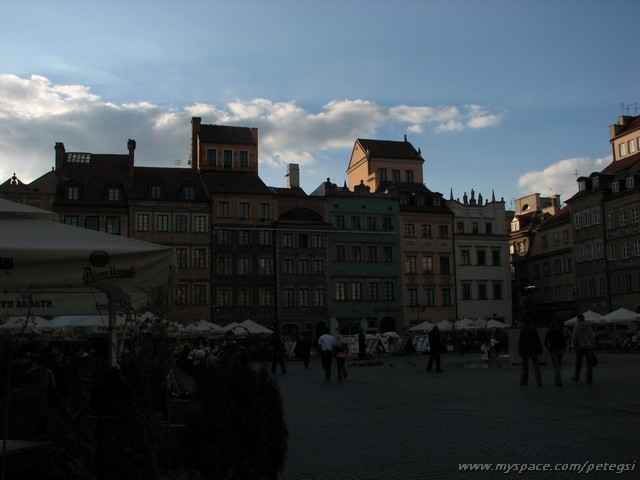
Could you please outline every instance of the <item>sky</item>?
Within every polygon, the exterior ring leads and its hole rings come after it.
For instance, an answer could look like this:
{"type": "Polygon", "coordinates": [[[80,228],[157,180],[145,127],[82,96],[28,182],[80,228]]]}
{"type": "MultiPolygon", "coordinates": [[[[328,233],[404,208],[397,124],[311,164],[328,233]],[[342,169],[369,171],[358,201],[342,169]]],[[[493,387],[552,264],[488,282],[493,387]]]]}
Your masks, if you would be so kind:
{"type": "Polygon", "coordinates": [[[125,154],[129,138],[137,140],[136,166],[188,167],[192,116],[201,116],[203,123],[259,128],[259,174],[267,186],[286,187],[286,165],[299,163],[301,185],[309,194],[328,178],[342,186],[355,139],[408,140],[423,154],[425,186],[457,200],[473,190],[487,198],[504,199],[509,210],[514,199],[531,193],[560,194],[563,202],[577,192],[576,177],[599,171],[612,161],[609,127],[622,114],[640,114],[640,63],[638,59],[640,2],[629,0],[611,2],[587,0],[423,0],[230,0],[155,0],[65,1],[4,0],[0,26],[0,184],[15,173],[26,184],[53,169],[55,142],[64,142],[67,151],[125,154]]]}

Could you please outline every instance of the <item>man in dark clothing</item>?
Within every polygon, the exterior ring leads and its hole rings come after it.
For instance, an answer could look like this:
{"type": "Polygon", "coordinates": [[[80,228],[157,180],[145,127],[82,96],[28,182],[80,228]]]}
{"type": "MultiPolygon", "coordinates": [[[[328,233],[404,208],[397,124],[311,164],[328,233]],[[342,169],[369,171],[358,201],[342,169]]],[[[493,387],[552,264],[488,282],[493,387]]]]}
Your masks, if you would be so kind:
{"type": "Polygon", "coordinates": [[[563,385],[561,373],[562,359],[565,348],[565,340],[563,331],[561,325],[558,321],[554,321],[545,336],[545,341],[544,339],[545,346],[550,353],[554,367],[555,375],[555,382],[558,387],[563,385]]]}
{"type": "Polygon", "coordinates": [[[302,334],[296,345],[296,355],[302,359],[305,368],[309,368],[311,348],[311,340],[307,334],[302,334]]]}
{"type": "Polygon", "coordinates": [[[435,360],[436,368],[436,372],[442,372],[441,365],[440,353],[441,347],[441,337],[439,328],[435,325],[429,334],[429,340],[430,356],[427,367],[427,371],[430,372],[435,360]]]}
{"type": "Polygon", "coordinates": [[[534,370],[535,379],[538,385],[542,387],[542,379],[539,362],[539,357],[542,352],[542,345],[537,330],[533,325],[531,320],[527,320],[521,330],[519,338],[519,351],[522,361],[522,371],[520,385],[527,385],[528,381],[528,368],[529,360],[531,360],[534,370]]]}
{"type": "Polygon", "coordinates": [[[282,374],[286,374],[286,367],[284,359],[285,357],[285,349],[282,340],[277,332],[275,332],[271,335],[270,342],[270,346],[272,350],[272,356],[271,373],[275,375],[277,364],[279,364],[281,369],[282,374]]]}

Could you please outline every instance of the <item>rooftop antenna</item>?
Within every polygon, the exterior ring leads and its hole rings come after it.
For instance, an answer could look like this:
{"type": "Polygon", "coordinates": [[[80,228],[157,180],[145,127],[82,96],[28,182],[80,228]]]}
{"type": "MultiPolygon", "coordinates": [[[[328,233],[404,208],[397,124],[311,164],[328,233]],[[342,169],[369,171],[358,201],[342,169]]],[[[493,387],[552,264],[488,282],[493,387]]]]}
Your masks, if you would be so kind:
{"type": "Polygon", "coordinates": [[[180,159],[176,159],[175,161],[174,159],[174,164],[175,166],[179,166],[181,165],[181,161],[180,159]]]}

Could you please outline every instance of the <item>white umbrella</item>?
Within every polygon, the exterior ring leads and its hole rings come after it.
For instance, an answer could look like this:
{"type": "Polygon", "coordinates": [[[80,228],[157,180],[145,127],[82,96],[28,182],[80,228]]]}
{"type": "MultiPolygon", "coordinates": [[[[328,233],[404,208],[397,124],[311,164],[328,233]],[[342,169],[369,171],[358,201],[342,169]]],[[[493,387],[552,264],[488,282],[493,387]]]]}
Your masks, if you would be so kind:
{"type": "Polygon", "coordinates": [[[475,328],[479,329],[483,329],[487,327],[487,321],[483,319],[477,319],[474,323],[475,328]]]}
{"type": "Polygon", "coordinates": [[[225,333],[223,329],[217,325],[211,322],[201,319],[196,322],[186,326],[182,328],[182,333],[191,334],[221,333],[225,333]]]}
{"type": "MultiPolygon", "coordinates": [[[[585,321],[589,323],[598,323],[602,322],[603,317],[599,314],[590,310],[586,310],[582,315],[585,317],[585,321]]],[[[577,316],[576,316],[564,322],[564,325],[569,326],[576,325],[577,321],[577,316]]]]}
{"type": "Polygon", "coordinates": [[[238,324],[241,326],[246,328],[249,333],[254,334],[270,334],[274,332],[266,327],[248,319],[238,324]]]}
{"type": "Polygon", "coordinates": [[[381,336],[385,338],[400,338],[400,335],[393,331],[387,331],[389,332],[382,333],[381,336]]]}
{"type": "Polygon", "coordinates": [[[612,323],[625,324],[635,320],[640,320],[640,314],[627,309],[621,307],[603,316],[602,319],[607,323],[612,323]]]}
{"type": "Polygon", "coordinates": [[[427,321],[425,321],[415,326],[408,329],[409,331],[416,332],[428,332],[432,329],[434,325],[427,321]]]}
{"type": "Polygon", "coordinates": [[[504,328],[508,328],[509,326],[505,323],[494,319],[490,319],[487,323],[486,327],[489,329],[494,328],[502,329],[504,328]]]}
{"type": "Polygon", "coordinates": [[[43,333],[43,328],[46,329],[49,325],[49,321],[40,317],[11,317],[6,320],[6,322],[0,324],[0,333],[22,334],[43,333]]]}
{"type": "Polygon", "coordinates": [[[459,320],[454,323],[456,331],[457,330],[471,330],[476,328],[475,323],[472,319],[466,318],[462,318],[464,319],[459,320]]]}
{"type": "Polygon", "coordinates": [[[57,214],[0,198],[0,316],[97,314],[108,312],[111,323],[112,336],[111,363],[116,364],[116,312],[120,304],[138,308],[148,303],[149,294],[155,294],[175,280],[176,264],[174,248],[54,222],[57,214]]]}
{"type": "Polygon", "coordinates": [[[443,320],[434,325],[436,326],[442,331],[446,331],[453,330],[454,326],[453,323],[447,320],[443,320]]]}

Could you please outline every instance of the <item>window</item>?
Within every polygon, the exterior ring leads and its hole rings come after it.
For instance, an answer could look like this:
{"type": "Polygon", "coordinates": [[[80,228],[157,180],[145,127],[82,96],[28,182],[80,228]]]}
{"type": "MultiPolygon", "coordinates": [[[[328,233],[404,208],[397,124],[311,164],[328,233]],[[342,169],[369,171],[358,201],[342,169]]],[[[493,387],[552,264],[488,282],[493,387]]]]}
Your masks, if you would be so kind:
{"type": "Polygon", "coordinates": [[[639,214],[638,211],[638,207],[631,207],[630,211],[631,215],[631,223],[638,223],[640,220],[639,214]]]}
{"type": "Polygon", "coordinates": [[[376,230],[377,228],[377,219],[378,218],[369,216],[370,217],[366,217],[366,220],[367,230],[376,230]]]}
{"type": "Polygon", "coordinates": [[[238,292],[238,305],[241,306],[251,306],[252,304],[251,291],[250,289],[240,289],[238,292]]]}
{"type": "Polygon", "coordinates": [[[314,306],[317,307],[323,307],[325,304],[325,290],[320,288],[314,290],[314,306]]]}
{"type": "Polygon", "coordinates": [[[418,302],[418,293],[417,289],[413,288],[409,288],[411,289],[408,289],[408,296],[409,306],[413,308],[419,305],[418,302]]]}
{"type": "Polygon", "coordinates": [[[416,257],[414,256],[407,256],[405,262],[405,273],[414,274],[416,273],[416,257]]]}
{"type": "Polygon", "coordinates": [[[577,230],[582,228],[582,217],[578,212],[574,217],[574,228],[577,230]]]}
{"type": "Polygon", "coordinates": [[[470,265],[470,254],[469,250],[462,250],[461,253],[461,265],[470,265]]]}
{"type": "Polygon", "coordinates": [[[321,234],[314,234],[312,238],[313,238],[313,248],[324,248],[324,236],[321,234]]]}
{"type": "Polygon", "coordinates": [[[218,212],[217,214],[218,218],[229,218],[229,202],[218,202],[218,212]]]}
{"type": "Polygon", "coordinates": [[[193,287],[194,299],[194,304],[199,305],[206,305],[207,302],[206,287],[205,285],[194,285],[193,287]]]}
{"type": "Polygon", "coordinates": [[[362,300],[362,282],[358,281],[353,281],[351,287],[352,285],[352,300],[362,300]]]}
{"type": "Polygon", "coordinates": [[[597,189],[599,186],[599,176],[598,178],[597,176],[592,178],[592,187],[593,189],[597,189]]]}
{"type": "Polygon", "coordinates": [[[228,229],[221,229],[217,231],[217,239],[219,244],[229,244],[231,243],[231,239],[230,230],[228,229]]]}
{"type": "Polygon", "coordinates": [[[66,199],[69,200],[79,200],[80,192],[80,187],[76,185],[68,185],[66,189],[66,199]]]}
{"type": "Polygon", "coordinates": [[[309,307],[309,300],[310,296],[309,293],[309,289],[305,288],[301,288],[298,293],[298,306],[301,307],[309,307]]]}
{"type": "Polygon", "coordinates": [[[501,264],[500,259],[500,250],[492,250],[492,263],[494,266],[498,266],[501,264]]]}
{"type": "Polygon", "coordinates": [[[217,151],[214,149],[207,149],[206,152],[206,166],[211,167],[215,167],[216,165],[216,155],[217,151]]]}
{"type": "Polygon", "coordinates": [[[623,209],[619,210],[619,226],[625,226],[627,222],[625,210],[621,210],[623,209]]]}
{"type": "Polygon", "coordinates": [[[175,231],[178,232],[186,232],[187,230],[187,216],[185,215],[176,215],[175,220],[175,231]]]}
{"type": "Polygon", "coordinates": [[[472,285],[464,283],[466,284],[462,284],[462,299],[465,300],[470,300],[471,298],[471,286],[472,285]]]}
{"type": "Polygon", "coordinates": [[[379,296],[379,286],[378,282],[372,281],[373,282],[368,282],[368,298],[371,300],[378,300],[379,296]]]}
{"type": "Polygon", "coordinates": [[[121,232],[120,227],[120,217],[107,217],[106,220],[107,223],[106,228],[107,233],[118,235],[120,235],[121,232]]]}
{"type": "Polygon", "coordinates": [[[64,218],[64,222],[66,225],[79,226],[79,217],[76,215],[65,215],[64,218]]]}
{"type": "Polygon", "coordinates": [[[188,289],[186,285],[179,285],[177,286],[176,287],[176,296],[175,303],[179,305],[184,305],[188,303],[188,289]]]}
{"type": "Polygon", "coordinates": [[[293,246],[293,234],[291,233],[287,233],[283,234],[283,247],[288,248],[292,248],[293,246]]]}
{"type": "Polygon", "coordinates": [[[139,213],[137,219],[138,217],[138,221],[137,226],[139,232],[148,232],[149,230],[149,214],[145,213],[139,213]]]}
{"type": "Polygon", "coordinates": [[[396,183],[399,182],[400,182],[400,170],[396,169],[392,169],[392,182],[396,183]]]}
{"type": "Polygon", "coordinates": [[[248,157],[248,151],[244,150],[241,150],[237,153],[239,153],[239,167],[242,168],[246,168],[249,166],[248,157]]]}
{"type": "Polygon", "coordinates": [[[262,257],[260,258],[259,259],[259,275],[271,275],[272,273],[272,259],[269,257],[262,257]]]}
{"type": "Polygon", "coordinates": [[[629,258],[630,254],[628,244],[625,240],[623,243],[622,241],[621,250],[622,258],[629,258]]]}
{"type": "Polygon", "coordinates": [[[492,223],[485,223],[485,233],[488,234],[492,234],[492,223]]]}
{"type": "Polygon", "coordinates": [[[272,241],[271,232],[268,230],[260,230],[259,233],[259,244],[264,246],[265,245],[271,245],[272,241]]]}
{"type": "Polygon", "coordinates": [[[238,275],[251,275],[251,257],[238,257],[238,275]]]}
{"type": "Polygon", "coordinates": [[[313,274],[324,274],[324,260],[322,259],[314,259],[313,262],[313,274]]]}
{"type": "Polygon", "coordinates": [[[247,202],[240,202],[239,205],[239,210],[238,214],[240,219],[249,219],[250,217],[250,204],[247,202]]]}
{"type": "Polygon", "coordinates": [[[228,169],[232,168],[232,159],[233,155],[231,150],[223,150],[223,168],[228,169]]]}
{"type": "Polygon", "coordinates": [[[493,299],[498,300],[502,299],[502,284],[498,283],[494,283],[493,286],[493,299]]]}
{"type": "Polygon", "coordinates": [[[634,243],[634,250],[633,255],[636,256],[640,256],[640,240],[635,240],[634,243]]]}
{"type": "Polygon", "coordinates": [[[415,237],[415,228],[414,224],[405,224],[404,227],[404,233],[405,237],[411,237],[411,238],[415,237]]]}
{"type": "Polygon", "coordinates": [[[238,233],[238,241],[239,245],[245,246],[250,245],[250,231],[248,230],[239,230],[238,233]]]}
{"type": "Polygon", "coordinates": [[[201,269],[206,268],[206,250],[203,248],[195,248],[193,251],[193,267],[197,269],[201,269]]]}
{"type": "Polygon", "coordinates": [[[335,260],[339,262],[341,262],[345,261],[345,246],[343,245],[336,245],[335,248],[335,260]]]}
{"type": "Polygon", "coordinates": [[[387,246],[383,246],[383,262],[388,263],[392,263],[393,261],[393,251],[392,247],[387,246]]]}
{"type": "Polygon", "coordinates": [[[562,231],[562,242],[564,243],[568,243],[569,241],[569,231],[570,230],[566,229],[562,231]]]}
{"type": "Polygon", "coordinates": [[[226,257],[218,257],[218,274],[221,275],[230,275],[231,273],[231,259],[232,258],[224,256],[226,257]]]}
{"type": "Polygon", "coordinates": [[[90,153],[74,152],[69,152],[68,154],[67,152],[66,162],[69,163],[90,163],[90,159],[91,155],[90,153]]]}
{"type": "Polygon", "coordinates": [[[565,257],[564,260],[564,269],[565,273],[570,273],[572,270],[572,259],[569,257],[565,257]]]}
{"type": "Polygon", "coordinates": [[[552,235],[552,245],[555,246],[559,246],[560,244],[560,239],[559,232],[554,232],[552,235]]]}
{"type": "Polygon", "coordinates": [[[259,291],[259,306],[272,306],[273,300],[272,290],[267,288],[261,288],[259,291]]]}
{"type": "Polygon", "coordinates": [[[413,183],[414,179],[414,172],[411,170],[405,170],[405,182],[409,183],[413,183]]]}
{"type": "Polygon", "coordinates": [[[270,204],[266,203],[261,203],[259,207],[260,213],[260,219],[263,220],[267,220],[271,218],[270,213],[270,204]]]}
{"type": "Polygon", "coordinates": [[[207,217],[198,215],[194,217],[194,231],[197,233],[206,233],[206,218],[207,217]]]}
{"type": "Polygon", "coordinates": [[[346,300],[346,282],[342,281],[337,281],[335,285],[336,288],[335,293],[335,298],[337,301],[341,301],[346,300]]]}
{"type": "Polygon", "coordinates": [[[425,305],[430,306],[434,306],[435,304],[435,289],[430,287],[429,288],[425,288],[425,302],[424,300],[425,305]]]}
{"type": "Polygon", "coordinates": [[[150,185],[150,198],[156,200],[158,200],[162,198],[162,186],[157,184],[152,184],[154,185],[150,185]]]}
{"type": "Polygon", "coordinates": [[[350,225],[352,230],[359,230],[361,229],[360,218],[359,216],[351,216],[350,219],[350,225]]]}
{"type": "Polygon", "coordinates": [[[563,286],[561,285],[557,285],[555,288],[555,300],[558,302],[562,302],[563,300],[563,286]]]}
{"type": "Polygon", "coordinates": [[[300,259],[298,262],[298,272],[296,273],[303,275],[308,275],[309,273],[309,261],[306,259],[300,259]]]}
{"type": "Polygon", "coordinates": [[[383,230],[387,231],[395,229],[394,228],[393,223],[391,218],[387,217],[384,217],[382,220],[383,226],[383,230]]]}
{"type": "Polygon", "coordinates": [[[293,274],[294,272],[294,260],[292,259],[283,259],[282,270],[283,270],[283,274],[293,274]]]}
{"type": "Polygon", "coordinates": [[[636,151],[636,147],[635,142],[633,139],[628,141],[628,150],[630,154],[635,152],[636,151]]]}
{"type": "Polygon", "coordinates": [[[308,236],[307,234],[299,234],[298,237],[298,248],[305,248],[305,249],[309,247],[308,236]]]}
{"type": "Polygon", "coordinates": [[[448,230],[448,226],[444,225],[440,225],[439,228],[439,237],[443,239],[447,239],[449,237],[448,230]]]}
{"type": "Polygon", "coordinates": [[[121,189],[116,186],[112,186],[108,188],[107,193],[107,199],[110,201],[120,201],[121,199],[121,189]]]}
{"type": "Polygon", "coordinates": [[[351,261],[356,262],[360,262],[361,260],[361,246],[357,245],[359,246],[352,246],[351,251],[351,261]]]}
{"type": "Polygon", "coordinates": [[[485,253],[485,251],[483,250],[477,250],[476,254],[477,260],[477,265],[481,265],[482,266],[486,264],[485,253]]]}
{"type": "Polygon", "coordinates": [[[335,215],[333,221],[334,227],[337,229],[344,229],[345,227],[345,220],[343,215],[335,215]]]}
{"type": "Polygon", "coordinates": [[[486,300],[487,298],[487,289],[485,284],[479,284],[478,287],[478,299],[482,300],[486,300]]]}
{"type": "Polygon", "coordinates": [[[592,209],[591,213],[592,221],[594,225],[598,225],[601,223],[600,214],[600,210],[598,209],[592,209]]]}
{"type": "Polygon", "coordinates": [[[450,274],[450,263],[449,256],[440,256],[440,273],[443,274],[450,274]]]}
{"type": "Polygon", "coordinates": [[[379,168],[378,171],[379,180],[382,182],[386,182],[387,180],[387,169],[383,168],[379,168]]]}
{"type": "Polygon", "coordinates": [[[168,230],[168,215],[158,215],[156,219],[156,230],[159,232],[167,232],[168,230]]]}
{"type": "Polygon", "coordinates": [[[478,222],[472,222],[472,232],[473,234],[477,234],[479,231],[479,229],[478,222]]]}
{"type": "Polygon", "coordinates": [[[218,295],[218,305],[221,306],[231,306],[232,304],[231,294],[231,290],[227,288],[223,288],[219,290],[218,295]]]}
{"type": "Polygon", "coordinates": [[[187,249],[185,248],[176,248],[176,253],[177,267],[180,268],[187,268],[188,264],[188,260],[187,249]]]}
{"type": "Polygon", "coordinates": [[[290,308],[295,307],[295,292],[293,288],[284,288],[283,294],[284,298],[284,307],[290,308]]]}
{"type": "Polygon", "coordinates": [[[626,155],[626,145],[624,142],[619,144],[619,154],[621,157],[626,155]]]}
{"type": "Polygon", "coordinates": [[[542,249],[547,249],[548,247],[548,239],[547,235],[543,235],[541,238],[541,245],[542,249]]]}
{"type": "Polygon", "coordinates": [[[554,265],[554,274],[557,275],[562,274],[563,272],[562,260],[560,259],[554,259],[553,263],[554,265]]]}
{"type": "Polygon", "coordinates": [[[430,224],[422,224],[421,227],[421,233],[423,238],[431,238],[432,234],[432,229],[430,224]]]}
{"type": "Polygon", "coordinates": [[[432,274],[433,272],[433,256],[424,256],[422,257],[423,261],[423,273],[432,274]]]}
{"type": "Polygon", "coordinates": [[[550,266],[549,262],[543,262],[542,267],[543,278],[544,277],[549,277],[550,275],[550,266]]]}
{"type": "Polygon", "coordinates": [[[613,215],[610,211],[608,214],[607,212],[607,229],[613,229],[614,227],[613,215]]]}
{"type": "Polygon", "coordinates": [[[101,230],[100,229],[100,218],[97,216],[86,216],[85,219],[85,228],[97,231],[101,230]]]}
{"type": "Polygon", "coordinates": [[[368,261],[371,262],[377,262],[377,247],[375,246],[368,246],[367,249],[368,261]]]}
{"type": "Polygon", "coordinates": [[[394,282],[390,281],[385,281],[384,284],[385,296],[385,300],[394,300],[395,296],[394,282]]]}
{"type": "Polygon", "coordinates": [[[448,306],[452,305],[452,300],[451,289],[449,288],[442,288],[441,292],[442,300],[442,305],[448,306]]]}
{"type": "Polygon", "coordinates": [[[612,192],[616,193],[619,192],[619,182],[617,181],[615,181],[611,183],[611,186],[612,192]]]}

